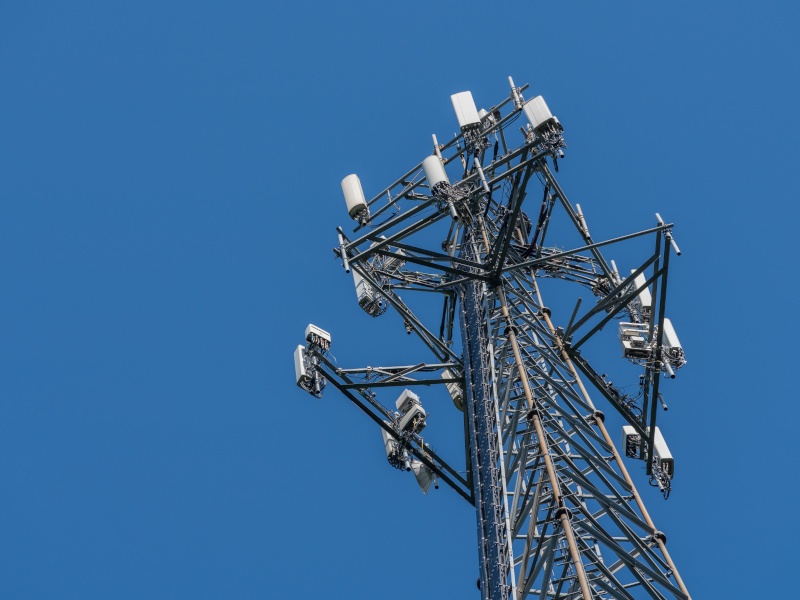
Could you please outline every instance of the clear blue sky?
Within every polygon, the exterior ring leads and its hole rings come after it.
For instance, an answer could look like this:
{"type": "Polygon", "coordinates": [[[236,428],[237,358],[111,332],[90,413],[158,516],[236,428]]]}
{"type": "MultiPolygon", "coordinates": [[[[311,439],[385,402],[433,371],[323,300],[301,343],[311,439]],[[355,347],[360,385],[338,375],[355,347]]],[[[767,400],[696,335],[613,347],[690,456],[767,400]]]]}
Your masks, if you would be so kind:
{"type": "MultiPolygon", "coordinates": [[[[684,255],[672,265],[670,312],[690,362],[669,388],[670,410],[662,425],[677,459],[675,490],[667,503],[648,491],[647,502],[695,599],[773,597],[789,589],[798,535],[796,468],[798,408],[793,242],[798,235],[798,7],[794,2],[548,3],[381,3],[148,2],[6,2],[0,18],[0,597],[5,598],[408,598],[478,598],[473,509],[446,488],[422,497],[415,483],[387,466],[375,427],[332,389],[316,401],[294,387],[291,354],[310,321],[333,332],[335,357],[344,366],[422,361],[392,314],[373,321],[357,308],[351,280],[331,257],[336,225],[349,225],[338,183],[347,173],[358,172],[369,195],[429,153],[431,132],[446,138],[456,127],[448,95],[469,88],[483,106],[506,96],[508,74],[544,96],[565,127],[568,151],[559,178],[572,200],[581,203],[597,239],[649,227],[656,211],[672,222],[684,255]]],[[[431,415],[442,423],[459,417],[445,404],[431,415]]]]}

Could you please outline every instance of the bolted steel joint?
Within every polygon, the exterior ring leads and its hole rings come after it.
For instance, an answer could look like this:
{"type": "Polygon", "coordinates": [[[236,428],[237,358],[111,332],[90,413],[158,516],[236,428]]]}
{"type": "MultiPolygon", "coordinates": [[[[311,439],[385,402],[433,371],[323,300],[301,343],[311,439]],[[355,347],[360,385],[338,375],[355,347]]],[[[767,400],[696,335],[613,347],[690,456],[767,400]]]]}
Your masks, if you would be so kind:
{"type": "Polygon", "coordinates": [[[573,513],[566,507],[562,506],[556,510],[555,515],[555,519],[560,520],[565,515],[567,519],[571,519],[573,513]]]}

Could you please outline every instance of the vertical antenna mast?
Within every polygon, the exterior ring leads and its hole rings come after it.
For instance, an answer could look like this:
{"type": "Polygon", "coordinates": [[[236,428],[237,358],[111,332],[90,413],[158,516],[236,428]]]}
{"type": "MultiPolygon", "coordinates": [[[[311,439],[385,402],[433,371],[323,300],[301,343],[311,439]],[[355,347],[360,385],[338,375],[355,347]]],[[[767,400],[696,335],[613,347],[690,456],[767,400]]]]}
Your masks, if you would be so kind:
{"type": "Polygon", "coordinates": [[[675,463],[656,420],[659,406],[666,410],[661,383],[664,375],[672,379],[686,361],[675,329],[666,315],[667,279],[671,252],[680,255],[670,224],[657,215],[652,228],[599,242],[592,237],[583,210],[568,199],[554,175],[565,148],[563,128],[540,95],[527,101],[509,76],[510,96],[487,110],[478,110],[469,91],[450,96],[461,132],[443,145],[433,135],[433,153],[367,201],[358,176],[349,174],[341,183],[349,215],[359,224],[349,236],[339,227],[335,252],[353,278],[359,307],[375,318],[391,308],[401,315],[407,333],[417,335],[429,353],[417,363],[402,366],[339,368],[327,356],[331,335],[310,324],[304,345],[294,351],[297,385],[319,398],[328,382],[365,412],[381,429],[388,462],[401,471],[412,471],[424,493],[443,482],[476,508],[481,594],[484,600],[523,599],[691,598],[666,548],[666,535],[656,528],[607,428],[601,405],[621,424],[624,456],[644,461],[649,483],[669,496],[675,463]],[[465,455],[452,464],[432,450],[419,434],[428,425],[424,394],[433,394],[432,386],[443,386],[464,419],[465,455]],[[580,353],[583,345],[617,317],[622,356],[638,368],[634,395],[615,385],[580,353]],[[548,279],[561,279],[589,289],[598,301],[582,310],[583,302],[550,310],[541,289],[548,279]],[[426,324],[400,297],[399,293],[441,303],[441,322],[426,324]],[[633,260],[623,245],[629,240],[646,237],[652,240],[653,253],[633,260]],[[631,266],[625,278],[603,252],[622,252],[631,266]],[[442,249],[429,243],[438,231],[442,249]]]}

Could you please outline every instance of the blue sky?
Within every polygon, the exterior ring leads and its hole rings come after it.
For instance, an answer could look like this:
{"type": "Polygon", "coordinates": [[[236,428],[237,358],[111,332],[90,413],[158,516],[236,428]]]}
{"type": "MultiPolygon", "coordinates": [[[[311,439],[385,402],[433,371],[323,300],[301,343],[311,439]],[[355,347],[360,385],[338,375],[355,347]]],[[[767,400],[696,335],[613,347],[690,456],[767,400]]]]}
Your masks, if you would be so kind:
{"type": "MultiPolygon", "coordinates": [[[[29,2],[4,5],[0,22],[0,319],[0,595],[4,598],[407,598],[478,598],[474,515],[469,505],[445,488],[423,497],[413,482],[386,465],[376,429],[334,390],[315,400],[294,387],[291,354],[309,321],[332,331],[336,359],[344,366],[409,363],[424,359],[393,314],[372,320],[357,308],[351,280],[332,257],[336,225],[349,225],[338,182],[356,171],[369,195],[391,182],[429,152],[431,132],[445,140],[456,128],[448,95],[468,88],[483,106],[506,96],[508,74],[543,96],[564,125],[569,147],[558,178],[572,200],[581,204],[597,239],[649,227],[657,210],[672,223],[683,254],[673,265],[668,303],[690,363],[668,387],[670,410],[661,423],[677,461],[673,495],[666,502],[647,489],[646,501],[694,598],[744,598],[776,595],[790,587],[785,577],[799,532],[794,516],[797,395],[792,245],[796,237],[798,172],[797,6],[788,2],[558,4],[376,3],[142,2],[29,2]]],[[[430,409],[445,431],[459,414],[444,404],[430,409]]]]}

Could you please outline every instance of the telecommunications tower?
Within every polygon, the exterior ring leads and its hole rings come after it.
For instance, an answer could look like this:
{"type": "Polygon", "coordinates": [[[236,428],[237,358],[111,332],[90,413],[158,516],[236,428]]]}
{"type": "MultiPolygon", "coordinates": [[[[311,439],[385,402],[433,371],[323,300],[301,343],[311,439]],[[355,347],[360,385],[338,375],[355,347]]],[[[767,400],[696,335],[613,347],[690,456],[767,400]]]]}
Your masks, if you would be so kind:
{"type": "MultiPolygon", "coordinates": [[[[652,228],[595,242],[580,206],[570,202],[555,177],[564,148],[563,129],[540,95],[527,101],[509,77],[510,96],[486,110],[478,110],[469,91],[450,96],[460,131],[443,145],[433,136],[432,153],[368,201],[356,174],[344,177],[342,188],[350,217],[358,223],[351,234],[338,227],[336,252],[346,272],[352,272],[359,306],[374,318],[391,308],[401,315],[407,333],[415,333],[430,352],[407,365],[341,369],[328,354],[332,336],[313,324],[306,329],[306,345],[298,346],[294,353],[297,384],[318,398],[328,382],[372,418],[381,429],[386,456],[393,467],[414,473],[423,492],[443,481],[476,508],[481,597],[485,600],[691,598],[666,548],[666,536],[654,524],[621,455],[644,461],[645,480],[669,495],[675,464],[656,420],[659,406],[666,408],[661,383],[685,364],[683,349],[665,310],[670,254],[680,254],[670,224],[657,215],[652,228]],[[426,424],[425,395],[440,385],[463,415],[465,457],[457,463],[447,462],[420,435],[426,424]],[[604,347],[594,335],[612,323],[617,330],[622,359],[634,365],[631,385],[615,385],[582,355],[604,347]],[[587,303],[549,305],[541,290],[555,279],[582,285],[597,300],[587,303]],[[430,310],[412,311],[407,302],[413,293],[438,305],[433,323],[430,310]],[[621,449],[616,447],[600,406],[622,425],[621,449]],[[603,255],[625,252],[625,271],[603,255]],[[634,263],[625,244],[645,253],[634,263]]],[[[604,356],[618,352],[607,345],[604,356]]]]}

